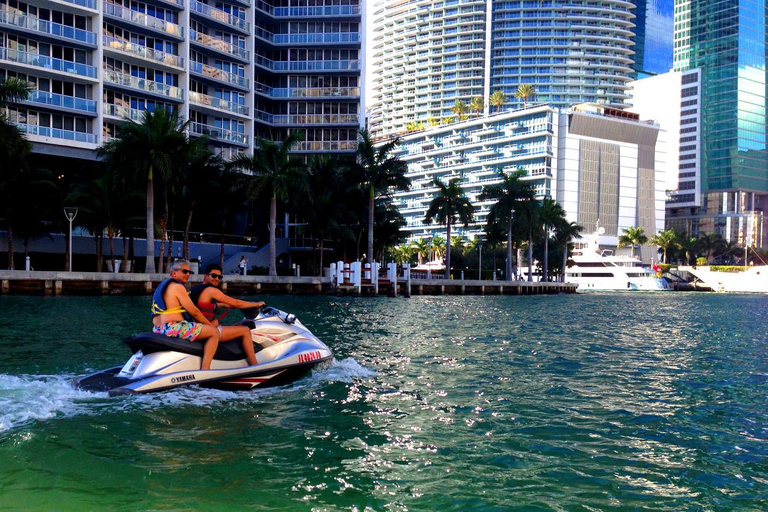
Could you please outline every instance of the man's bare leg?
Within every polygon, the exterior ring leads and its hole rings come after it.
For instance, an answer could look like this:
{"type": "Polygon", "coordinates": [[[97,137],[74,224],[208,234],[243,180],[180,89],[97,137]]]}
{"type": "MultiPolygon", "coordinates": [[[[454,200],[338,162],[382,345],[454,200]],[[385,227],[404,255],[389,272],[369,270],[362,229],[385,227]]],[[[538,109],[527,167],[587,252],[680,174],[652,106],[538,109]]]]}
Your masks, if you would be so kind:
{"type": "Polygon", "coordinates": [[[251,332],[247,326],[224,326],[222,329],[220,341],[222,342],[240,338],[242,339],[242,345],[247,357],[249,366],[258,364],[255,354],[251,332]]]}
{"type": "Polygon", "coordinates": [[[220,335],[218,329],[215,327],[207,325],[203,325],[203,329],[196,339],[199,340],[206,340],[205,342],[201,367],[202,370],[209,370],[220,340],[220,335]]]}

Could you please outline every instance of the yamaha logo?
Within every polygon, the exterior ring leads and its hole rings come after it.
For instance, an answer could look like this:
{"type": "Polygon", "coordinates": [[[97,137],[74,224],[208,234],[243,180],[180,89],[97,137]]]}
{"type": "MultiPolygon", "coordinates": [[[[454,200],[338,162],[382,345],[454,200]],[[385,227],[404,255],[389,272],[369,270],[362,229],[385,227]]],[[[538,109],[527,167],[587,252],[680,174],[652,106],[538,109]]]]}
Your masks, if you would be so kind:
{"type": "Polygon", "coordinates": [[[171,384],[182,383],[195,380],[195,375],[182,375],[184,376],[174,377],[171,380],[171,384]]]}

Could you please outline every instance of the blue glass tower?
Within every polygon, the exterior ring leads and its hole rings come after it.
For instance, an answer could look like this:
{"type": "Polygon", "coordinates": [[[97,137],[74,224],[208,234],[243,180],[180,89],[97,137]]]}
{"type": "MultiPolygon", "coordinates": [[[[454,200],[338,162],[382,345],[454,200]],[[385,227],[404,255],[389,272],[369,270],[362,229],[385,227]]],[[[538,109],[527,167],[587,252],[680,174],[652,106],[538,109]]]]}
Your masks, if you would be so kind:
{"type": "Polygon", "coordinates": [[[635,62],[634,69],[637,76],[639,78],[665,73],[672,69],[673,61],[673,22],[674,0],[642,0],[636,2],[635,21],[635,62]]]}

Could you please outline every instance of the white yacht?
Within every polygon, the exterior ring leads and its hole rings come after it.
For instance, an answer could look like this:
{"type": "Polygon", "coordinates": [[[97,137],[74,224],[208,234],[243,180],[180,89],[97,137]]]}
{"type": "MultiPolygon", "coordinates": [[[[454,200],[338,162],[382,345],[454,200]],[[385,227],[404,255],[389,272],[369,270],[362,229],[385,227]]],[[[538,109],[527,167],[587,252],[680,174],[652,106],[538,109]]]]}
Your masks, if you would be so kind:
{"type": "Polygon", "coordinates": [[[749,266],[740,271],[734,271],[730,272],[726,271],[714,270],[707,266],[690,267],[688,266],[679,266],[679,270],[688,272],[701,281],[704,285],[709,286],[712,290],[717,292],[746,293],[768,293],[768,266],[749,266]]]}
{"type": "Polygon", "coordinates": [[[578,291],[607,290],[633,290],[656,291],[670,290],[669,283],[656,272],[651,269],[643,267],[640,259],[625,255],[617,255],[611,250],[602,250],[599,246],[599,232],[585,237],[575,242],[576,246],[572,256],[573,266],[567,268],[565,278],[566,282],[578,284],[578,291]]]}

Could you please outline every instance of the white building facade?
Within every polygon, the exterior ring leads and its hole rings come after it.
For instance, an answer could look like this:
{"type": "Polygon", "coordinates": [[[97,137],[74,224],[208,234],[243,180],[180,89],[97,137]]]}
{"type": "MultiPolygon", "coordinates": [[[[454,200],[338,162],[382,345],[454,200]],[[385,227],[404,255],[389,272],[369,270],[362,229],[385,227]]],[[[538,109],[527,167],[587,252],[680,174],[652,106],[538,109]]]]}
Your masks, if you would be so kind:
{"type": "MultiPolygon", "coordinates": [[[[408,164],[412,187],[410,192],[395,193],[395,203],[406,219],[406,230],[411,238],[429,237],[438,233],[445,237],[445,227],[424,224],[423,219],[436,190],[431,183],[435,177],[445,182],[460,177],[465,192],[475,206],[475,221],[467,229],[457,225],[454,230],[470,239],[483,233],[491,203],[478,200],[484,186],[500,183],[499,170],[509,173],[523,168],[539,198],[550,197],[558,201],[565,210],[569,221],[576,222],[592,233],[598,225],[606,230],[600,240],[603,246],[616,246],[624,228],[642,226],[646,233],[654,234],[664,228],[665,177],[663,171],[663,155],[655,153],[659,130],[656,124],[639,121],[635,115],[597,105],[580,105],[571,109],[558,109],[544,105],[429,129],[403,137],[397,151],[399,158],[408,164]]],[[[644,248],[643,256],[648,262],[655,254],[652,248],[644,248]]]]}

